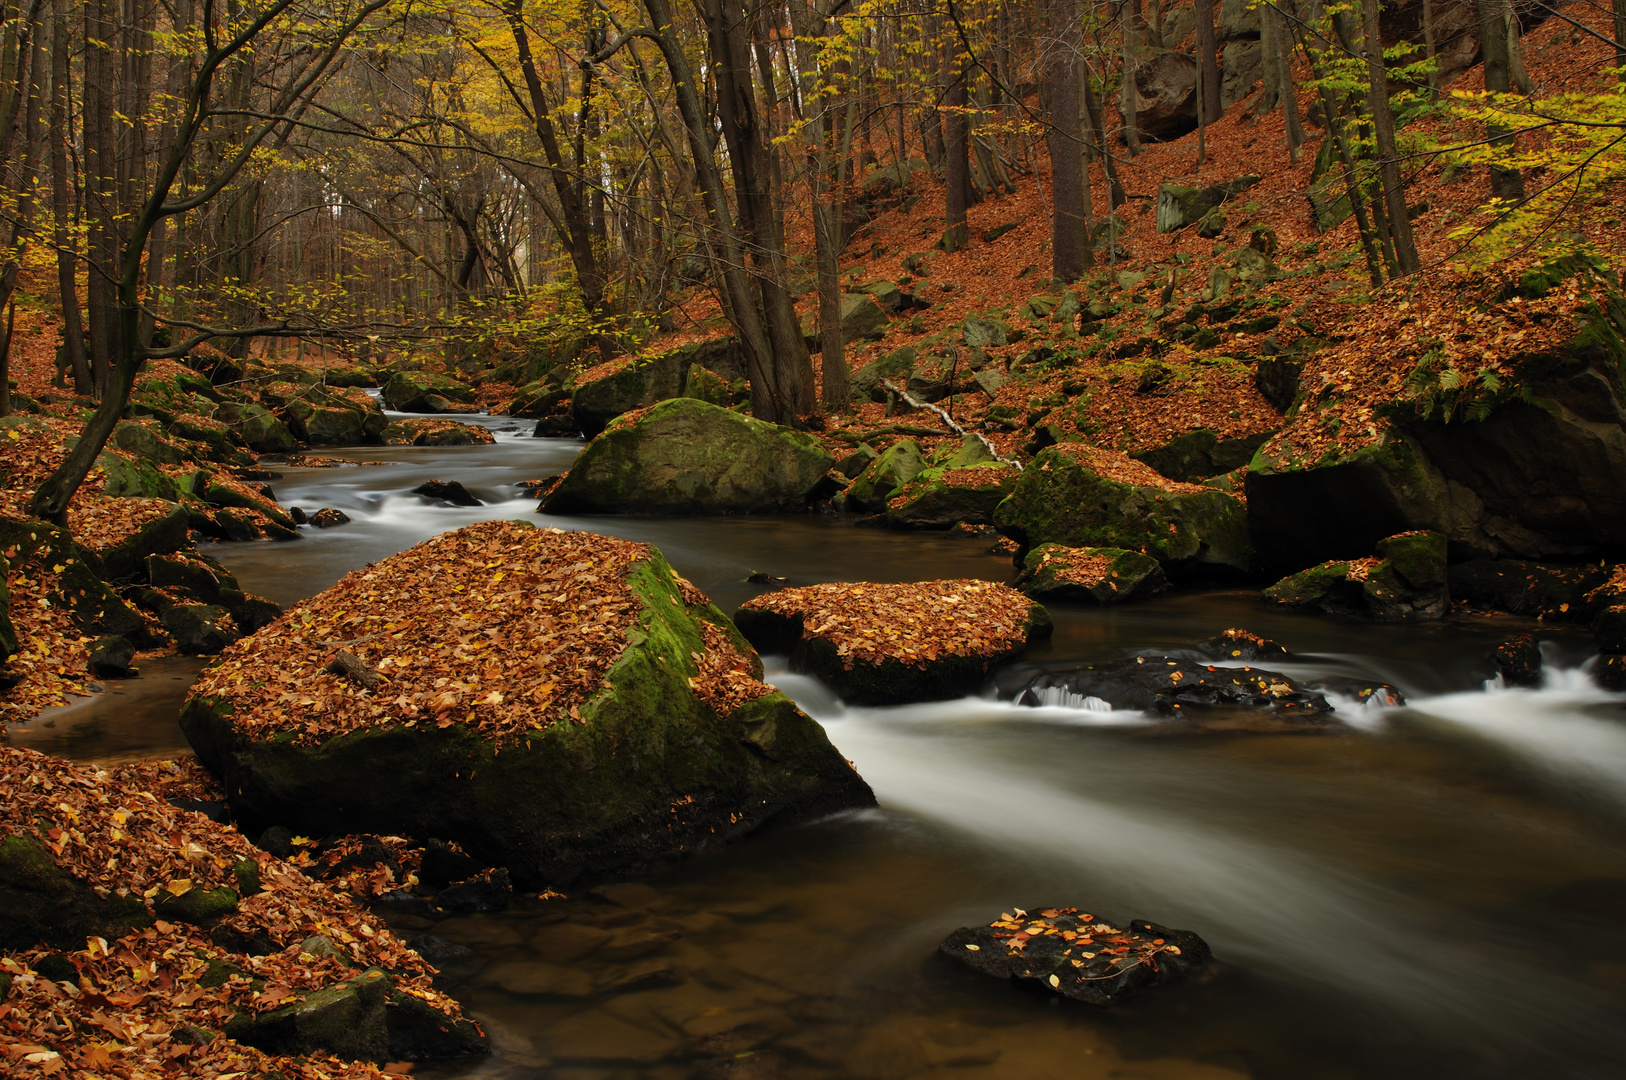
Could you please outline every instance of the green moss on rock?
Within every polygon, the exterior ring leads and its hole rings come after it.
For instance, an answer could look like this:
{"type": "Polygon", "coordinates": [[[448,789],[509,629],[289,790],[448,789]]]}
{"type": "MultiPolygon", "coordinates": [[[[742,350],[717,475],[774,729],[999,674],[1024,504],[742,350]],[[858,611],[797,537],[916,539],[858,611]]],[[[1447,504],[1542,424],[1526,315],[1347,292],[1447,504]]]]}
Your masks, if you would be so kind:
{"type": "Polygon", "coordinates": [[[1142,551],[1158,560],[1167,571],[1247,571],[1253,563],[1246,508],[1238,498],[1214,489],[1167,480],[1148,467],[1125,456],[1076,444],[1063,444],[1043,450],[1023,471],[1010,494],[995,510],[994,524],[1029,547],[1055,543],[1078,548],[1107,547],[1142,551]]]}
{"type": "Polygon", "coordinates": [[[912,439],[903,439],[895,443],[867,465],[847,488],[842,497],[842,508],[850,512],[873,513],[883,511],[892,496],[926,467],[924,457],[918,444],[912,439]]]}
{"type": "Polygon", "coordinates": [[[614,424],[592,441],[573,464],[566,478],[546,497],[541,509],[548,513],[698,514],[784,511],[804,509],[835,461],[812,437],[697,400],[680,398],[661,402],[642,413],[614,424]]]}
{"type": "Polygon", "coordinates": [[[1158,561],[1142,553],[1114,548],[1070,548],[1055,544],[1045,544],[1029,552],[1015,586],[1036,599],[1112,604],[1157,592],[1167,587],[1167,579],[1158,561]]]}

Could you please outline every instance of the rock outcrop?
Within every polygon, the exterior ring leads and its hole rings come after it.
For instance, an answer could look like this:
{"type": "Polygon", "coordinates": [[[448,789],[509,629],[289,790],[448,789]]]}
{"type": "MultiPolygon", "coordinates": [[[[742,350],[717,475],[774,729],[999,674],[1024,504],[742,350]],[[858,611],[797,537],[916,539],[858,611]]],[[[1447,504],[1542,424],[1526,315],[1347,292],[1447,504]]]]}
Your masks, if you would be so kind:
{"type": "Polygon", "coordinates": [[[1285,606],[1314,608],[1331,614],[1366,614],[1381,622],[1442,618],[1451,606],[1444,536],[1439,533],[1411,532],[1379,540],[1374,557],[1352,560],[1330,561],[1286,578],[1263,591],[1266,599],[1285,606]]]}
{"type": "Polygon", "coordinates": [[[194,687],[180,723],[201,760],[222,779],[233,812],[251,831],[276,824],[314,835],[362,831],[453,840],[487,865],[506,867],[519,885],[565,884],[629,873],[775,822],[874,802],[871,792],[811,719],[759,680],[761,665],[729,621],[646,545],[501,521],[451,531],[347,577],[271,626],[233,645],[194,687]],[[330,639],[342,619],[354,659],[335,673],[330,639]],[[289,691],[305,704],[289,710],[282,698],[289,691]]]}
{"type": "Polygon", "coordinates": [[[1157,560],[1141,553],[1115,548],[1072,548],[1056,544],[1044,544],[1028,553],[1015,586],[1030,596],[1043,601],[1057,600],[1104,604],[1120,603],[1135,597],[1150,595],[1167,588],[1167,578],[1157,560]]]}
{"type": "Polygon", "coordinates": [[[808,435],[760,421],[698,400],[678,398],[620,418],[584,448],[561,483],[550,492],[540,507],[545,513],[702,514],[793,511],[804,509],[824,484],[835,459],[808,435]]]}

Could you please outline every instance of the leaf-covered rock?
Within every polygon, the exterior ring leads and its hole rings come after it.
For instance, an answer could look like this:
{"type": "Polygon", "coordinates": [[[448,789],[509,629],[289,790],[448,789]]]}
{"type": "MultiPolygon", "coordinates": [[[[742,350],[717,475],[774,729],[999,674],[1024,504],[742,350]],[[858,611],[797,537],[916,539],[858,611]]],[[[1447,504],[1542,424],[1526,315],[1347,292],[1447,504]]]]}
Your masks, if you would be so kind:
{"type": "Polygon", "coordinates": [[[1094,1005],[1107,1006],[1144,991],[1201,973],[1213,960],[1209,946],[1192,931],[1176,930],[1138,919],[1122,928],[1072,907],[1037,910],[1012,909],[987,925],[956,929],[939,946],[939,952],[988,975],[1036,984],[1051,992],[1094,1005]]]}
{"type": "Polygon", "coordinates": [[[421,371],[397,371],[384,386],[382,394],[385,404],[393,410],[404,412],[437,412],[442,410],[435,407],[435,398],[463,405],[475,403],[475,392],[473,388],[449,376],[421,371]]]}
{"type": "Polygon", "coordinates": [[[1141,551],[1157,559],[1169,571],[1247,571],[1254,562],[1249,540],[1247,512],[1240,499],[1212,488],[1169,480],[1144,464],[1119,453],[1066,442],[1043,450],[1023,471],[1010,496],[998,506],[993,521],[1004,533],[1031,547],[1053,542],[1071,547],[1109,547],[1141,551]]]}
{"type": "Polygon", "coordinates": [[[815,675],[853,704],[894,704],[954,698],[976,691],[996,666],[1021,654],[1029,643],[1052,633],[1052,621],[1043,607],[1005,585],[961,579],[901,584],[827,584],[769,592],[744,604],[733,621],[760,652],[789,655],[793,669],[815,675]]]}
{"type": "Polygon", "coordinates": [[[873,513],[883,511],[892,495],[927,466],[918,443],[911,439],[903,439],[894,443],[877,457],[873,457],[842,495],[841,508],[850,512],[873,513]]]}
{"type": "Polygon", "coordinates": [[[449,532],[356,573],[232,646],[195,686],[182,716],[183,730],[203,761],[223,778],[234,812],[257,828],[276,823],[314,834],[363,831],[454,840],[489,865],[505,866],[522,885],[559,884],[626,873],[776,821],[872,803],[871,792],[810,718],[759,681],[760,665],[726,618],[646,545],[495,520],[449,532]],[[357,659],[381,677],[374,687],[333,671],[333,640],[341,636],[357,659]]]}
{"type": "Polygon", "coordinates": [[[1029,552],[1015,586],[1036,599],[1074,601],[1102,604],[1120,603],[1133,597],[1149,595],[1167,587],[1167,579],[1158,561],[1142,553],[1113,548],[1072,548],[1055,544],[1045,544],[1029,552]]]}
{"type": "Polygon", "coordinates": [[[887,503],[887,520],[890,525],[908,528],[948,528],[958,524],[987,525],[992,523],[995,509],[1013,489],[1019,475],[1017,467],[1000,462],[984,462],[973,467],[940,467],[923,470],[897,491],[887,503]]]}
{"type": "Polygon", "coordinates": [[[1377,544],[1377,556],[1358,560],[1330,561],[1288,577],[1264,590],[1265,599],[1285,606],[1314,608],[1333,614],[1365,614],[1383,622],[1439,618],[1448,611],[1450,602],[1445,537],[1439,533],[1413,532],[1386,538],[1377,544]]]}
{"type": "Polygon", "coordinates": [[[677,398],[619,419],[585,447],[562,482],[541,503],[545,513],[698,514],[802,510],[825,480],[834,460],[812,437],[697,400],[677,398]]]}

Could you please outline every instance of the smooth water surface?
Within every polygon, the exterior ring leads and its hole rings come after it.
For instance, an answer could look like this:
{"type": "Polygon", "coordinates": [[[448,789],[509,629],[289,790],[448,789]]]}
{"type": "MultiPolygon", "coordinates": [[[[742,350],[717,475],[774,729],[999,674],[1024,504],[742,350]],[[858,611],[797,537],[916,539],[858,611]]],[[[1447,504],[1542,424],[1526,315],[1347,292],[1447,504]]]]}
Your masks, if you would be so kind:
{"type": "MultiPolygon", "coordinates": [[[[874,787],[882,807],[766,834],[633,885],[434,925],[433,933],[476,950],[473,960],[446,968],[455,992],[490,1029],[497,1051],[488,1061],[420,1067],[416,1075],[442,1077],[1109,1077],[1159,1078],[1614,1077],[1626,1074],[1626,699],[1598,691],[1585,676],[1588,634],[1495,617],[1400,628],[1270,611],[1250,589],[1182,594],[1116,609],[1053,607],[1058,632],[1031,657],[1053,661],[1186,646],[1235,625],[1276,638],[1301,656],[1282,670],[1299,677],[1351,676],[1398,685],[1410,706],[1376,711],[1341,701],[1337,727],[1308,735],[1202,735],[1125,713],[1023,708],[985,698],[885,709],[846,708],[823,687],[770,661],[770,678],[798,700],[874,787]],[[988,980],[934,954],[947,931],[1011,908],[1074,904],[1114,921],[1138,917],[1197,930],[1225,963],[1218,975],[1104,1013],[988,980]],[[1542,690],[1487,689],[1489,648],[1518,629],[1535,629],[1551,661],[1542,690]]],[[[500,441],[489,448],[344,450],[380,466],[287,469],[271,486],[286,504],[344,509],[353,523],[292,542],[211,547],[249,589],[286,603],[441,530],[499,515],[655,542],[675,566],[728,610],[763,588],[743,581],[752,569],[805,582],[972,576],[1007,581],[1013,568],[983,540],[882,532],[819,518],[542,518],[515,483],[566,469],[579,443],[525,438],[493,417],[500,441]],[[489,505],[461,510],[406,493],[427,478],[460,481],[489,505]]],[[[191,670],[171,665],[113,690],[145,710],[121,709],[111,695],[34,722],[14,740],[81,759],[172,753],[182,744],[170,718],[191,670]]],[[[431,928],[406,918],[404,935],[431,928]]]]}

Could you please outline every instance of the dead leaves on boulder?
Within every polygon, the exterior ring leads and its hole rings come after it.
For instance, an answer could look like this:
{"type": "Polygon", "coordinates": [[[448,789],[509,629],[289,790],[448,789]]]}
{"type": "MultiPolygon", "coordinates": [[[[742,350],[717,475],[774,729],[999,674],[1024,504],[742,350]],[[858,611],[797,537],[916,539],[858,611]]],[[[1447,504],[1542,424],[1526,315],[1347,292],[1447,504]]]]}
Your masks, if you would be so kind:
{"type": "Polygon", "coordinates": [[[835,644],[847,670],[857,663],[877,665],[891,660],[923,668],[943,656],[1001,657],[1021,647],[1028,640],[1030,614],[1035,605],[1028,597],[1003,585],[969,578],[900,584],[856,584],[830,583],[767,593],[746,603],[742,609],[768,611],[787,617],[802,616],[804,639],[823,638],[835,644]]]}

